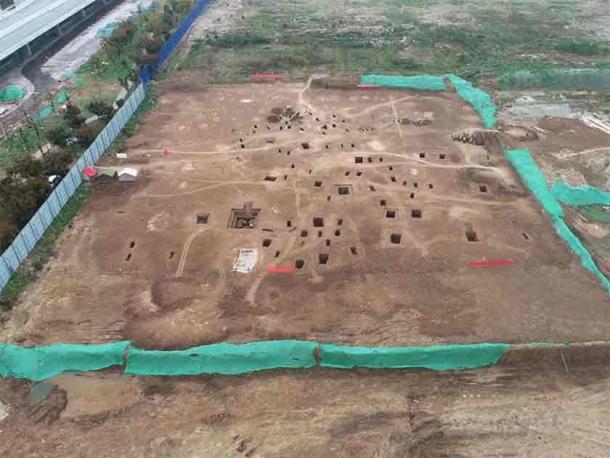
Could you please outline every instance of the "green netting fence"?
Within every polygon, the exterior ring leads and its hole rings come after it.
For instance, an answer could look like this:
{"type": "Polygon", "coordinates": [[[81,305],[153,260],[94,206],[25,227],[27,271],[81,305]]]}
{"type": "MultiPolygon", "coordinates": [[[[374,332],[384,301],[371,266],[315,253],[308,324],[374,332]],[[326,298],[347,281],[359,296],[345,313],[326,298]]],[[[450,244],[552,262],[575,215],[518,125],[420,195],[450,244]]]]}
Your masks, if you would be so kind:
{"type": "Polygon", "coordinates": [[[497,122],[496,117],[496,106],[491,96],[484,91],[475,87],[469,82],[453,74],[449,74],[447,77],[455,89],[460,98],[472,105],[481,118],[485,127],[487,128],[491,128],[495,126],[497,122]]]}
{"type": "Polygon", "coordinates": [[[427,369],[439,371],[473,369],[497,364],[501,358],[509,349],[511,345],[499,343],[483,343],[479,344],[459,345],[445,345],[418,347],[375,348],[356,346],[345,346],[326,344],[320,346],[320,367],[347,369],[358,367],[362,368],[385,369],[427,369]]]}
{"type": "Polygon", "coordinates": [[[509,349],[511,345],[500,343],[425,346],[417,347],[359,347],[324,344],[310,341],[288,340],[252,342],[241,344],[222,343],[199,346],[184,350],[166,351],[136,349],[127,341],[110,344],[94,345],[63,344],[31,348],[8,344],[0,344],[0,376],[20,378],[39,381],[51,378],[66,372],[83,372],[103,369],[113,366],[122,366],[125,374],[145,376],[182,376],[208,374],[236,375],[275,369],[307,369],[317,367],[346,369],[355,367],[381,369],[429,369],[439,371],[456,371],[484,367],[496,364],[509,349]]]}
{"type": "Polygon", "coordinates": [[[20,378],[35,381],[39,381],[51,378],[66,372],[82,372],[98,370],[118,365],[122,365],[129,345],[129,341],[98,345],[61,344],[32,348],[28,348],[10,344],[0,344],[0,376],[20,378]]]}
{"type": "Polygon", "coordinates": [[[565,222],[563,210],[552,192],[548,188],[546,179],[527,149],[516,149],[506,151],[507,158],[516,170],[527,187],[536,197],[550,217],[556,232],[568,245],[573,252],[580,257],[582,265],[596,276],[604,288],[610,293],[610,281],[606,277],[599,269],[595,263],[590,253],[574,233],[570,229],[565,222]]]}
{"type": "Polygon", "coordinates": [[[373,85],[381,87],[429,91],[443,91],[447,90],[445,80],[449,81],[461,99],[472,105],[481,118],[485,127],[490,128],[494,127],[497,123],[496,116],[496,106],[491,96],[484,91],[474,86],[469,82],[454,74],[440,75],[426,75],[404,76],[371,74],[361,76],[361,84],[373,85]]]}
{"type": "Polygon", "coordinates": [[[27,93],[26,89],[20,86],[12,85],[0,90],[0,102],[16,102],[24,98],[27,93]]]}
{"type": "Polygon", "coordinates": [[[599,89],[610,88],[610,69],[548,69],[544,70],[523,70],[507,73],[501,76],[500,81],[502,88],[509,89],[542,88],[571,89],[599,89]]]}
{"type": "Polygon", "coordinates": [[[390,75],[370,74],[370,75],[361,75],[361,84],[372,85],[390,88],[409,89],[427,91],[445,91],[446,88],[443,76],[429,75],[402,76],[394,75],[390,75]]]}
{"type": "Polygon", "coordinates": [[[556,180],[553,184],[551,191],[552,195],[559,201],[567,205],[572,206],[599,205],[610,206],[610,192],[604,191],[595,187],[587,185],[576,187],[571,186],[560,180],[556,180]]]}
{"type": "Polygon", "coordinates": [[[314,352],[318,344],[314,342],[290,340],[282,341],[264,341],[241,344],[220,343],[200,346],[185,350],[175,351],[153,351],[130,348],[125,373],[135,375],[184,375],[217,374],[237,375],[269,369],[286,368],[310,368],[316,366],[314,352]]]}

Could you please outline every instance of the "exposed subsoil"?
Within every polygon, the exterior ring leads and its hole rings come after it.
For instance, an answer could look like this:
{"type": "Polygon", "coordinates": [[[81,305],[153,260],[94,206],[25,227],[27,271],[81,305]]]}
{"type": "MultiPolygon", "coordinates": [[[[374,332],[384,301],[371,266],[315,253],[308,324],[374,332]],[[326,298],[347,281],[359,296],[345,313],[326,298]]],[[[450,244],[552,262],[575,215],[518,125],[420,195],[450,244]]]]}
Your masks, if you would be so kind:
{"type": "Polygon", "coordinates": [[[8,406],[8,416],[0,424],[0,452],[2,456],[157,457],[374,457],[501,456],[605,456],[610,439],[607,423],[610,414],[606,401],[610,393],[607,357],[598,351],[566,354],[564,359],[546,351],[542,357],[527,352],[510,356],[505,363],[496,368],[458,373],[443,373],[400,371],[343,371],[321,370],[288,372],[276,371],[239,377],[155,378],[124,377],[112,372],[62,376],[52,380],[48,397],[39,400],[32,394],[41,388],[13,380],[0,380],[0,401],[8,406]]]}
{"type": "MultiPolygon", "coordinates": [[[[309,82],[206,86],[196,72],[179,74],[160,84],[159,108],[148,114],[126,148],[130,163],[142,171],[137,183],[94,183],[91,199],[61,240],[55,259],[22,299],[4,330],[5,338],[29,344],[59,342],[98,342],[128,338],[144,348],[181,348],[208,342],[287,338],[300,338],[351,344],[391,345],[489,341],[521,342],[536,339],[583,341],[604,339],[610,330],[608,296],[557,236],[534,198],[529,196],[495,144],[477,145],[453,141],[454,132],[481,127],[474,111],[451,93],[425,94],[402,91],[321,89],[309,82]],[[232,272],[240,248],[257,248],[259,261],[253,273],[244,274],[232,272]],[[229,227],[250,209],[260,209],[251,228],[229,227]],[[470,268],[469,261],[511,259],[513,266],[470,268]],[[274,267],[294,269],[288,274],[268,273],[274,267]],[[208,213],[207,224],[197,224],[198,216],[208,213]]],[[[529,143],[535,151],[540,140],[529,143]]]]}

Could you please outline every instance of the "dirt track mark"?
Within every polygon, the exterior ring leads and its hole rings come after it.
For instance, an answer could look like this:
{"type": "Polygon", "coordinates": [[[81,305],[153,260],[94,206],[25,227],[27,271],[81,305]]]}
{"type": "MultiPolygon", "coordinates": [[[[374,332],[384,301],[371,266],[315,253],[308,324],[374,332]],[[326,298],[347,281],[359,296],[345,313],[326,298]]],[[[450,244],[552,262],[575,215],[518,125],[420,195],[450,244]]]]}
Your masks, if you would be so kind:
{"type": "Polygon", "coordinates": [[[223,186],[232,185],[257,185],[264,186],[264,183],[257,182],[243,181],[228,181],[224,182],[216,182],[210,186],[206,186],[192,190],[179,193],[161,194],[144,194],[140,196],[134,196],[137,198],[165,198],[176,197],[194,194],[203,191],[223,186]]]}
{"type": "Polygon", "coordinates": [[[395,103],[393,97],[390,99],[392,100],[391,107],[396,121],[395,122],[396,129],[400,137],[400,138],[404,138],[404,134],[403,133],[401,124],[397,121],[400,119],[398,111],[395,103]]]}
{"type": "Polygon", "coordinates": [[[187,239],[183,248],[183,249],[178,266],[175,276],[175,278],[179,278],[182,276],[188,255],[189,250],[192,243],[195,238],[200,234],[205,231],[205,227],[192,233],[187,239]]]}
{"type": "Polygon", "coordinates": [[[304,94],[310,89],[312,81],[314,77],[312,74],[308,80],[306,84],[299,92],[298,99],[299,105],[304,106],[311,112],[318,111],[305,99],[304,94]]]}

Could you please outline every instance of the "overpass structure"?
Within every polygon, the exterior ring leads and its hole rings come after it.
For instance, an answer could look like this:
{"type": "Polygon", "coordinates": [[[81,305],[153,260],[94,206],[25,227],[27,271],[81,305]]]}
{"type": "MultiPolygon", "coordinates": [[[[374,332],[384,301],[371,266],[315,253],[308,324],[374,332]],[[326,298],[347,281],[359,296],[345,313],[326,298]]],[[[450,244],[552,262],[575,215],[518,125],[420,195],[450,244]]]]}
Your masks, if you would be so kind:
{"type": "Polygon", "coordinates": [[[101,10],[108,6],[119,2],[119,0],[32,0],[28,2],[24,2],[22,6],[18,6],[11,12],[0,17],[0,76],[18,66],[30,57],[47,48],[101,10]]]}

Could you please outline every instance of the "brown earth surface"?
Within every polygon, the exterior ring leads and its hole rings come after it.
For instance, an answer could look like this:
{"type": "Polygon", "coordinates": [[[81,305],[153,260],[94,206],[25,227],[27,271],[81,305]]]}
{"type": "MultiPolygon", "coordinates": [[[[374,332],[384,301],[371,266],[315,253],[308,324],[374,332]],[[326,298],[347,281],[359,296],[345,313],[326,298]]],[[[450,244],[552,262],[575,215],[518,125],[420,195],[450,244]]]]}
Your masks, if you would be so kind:
{"type": "Polygon", "coordinates": [[[49,393],[45,399],[35,399],[31,391],[40,392],[39,387],[15,380],[0,380],[0,401],[7,405],[8,416],[0,422],[0,455],[7,457],[222,457],[350,457],[527,456],[544,457],[571,456],[604,457],[610,444],[608,397],[610,393],[608,351],[601,346],[583,351],[540,350],[510,353],[499,367],[459,373],[443,373],[400,371],[275,371],[239,377],[141,378],[122,376],[111,371],[78,375],[64,375],[50,381],[49,393]]]}
{"type": "MultiPolygon", "coordinates": [[[[147,115],[127,146],[128,164],[141,170],[137,183],[95,182],[91,198],[60,242],[54,260],[18,304],[4,330],[5,338],[25,343],[96,342],[128,338],[143,348],[176,348],[211,342],[287,338],[300,338],[351,344],[386,345],[489,341],[521,342],[536,339],[583,341],[604,339],[610,331],[609,297],[554,232],[535,200],[527,193],[495,144],[479,146],[452,141],[453,132],[481,126],[476,113],[451,93],[426,94],[392,90],[356,90],[322,89],[307,82],[210,86],[199,81],[196,73],[181,73],[160,84],[158,107],[147,115]],[[259,261],[251,274],[231,271],[241,248],[257,248],[259,261]],[[232,215],[240,215],[248,202],[259,212],[253,228],[230,228],[232,215]],[[468,261],[512,259],[510,267],[472,268],[468,261]],[[293,274],[270,274],[268,267],[294,268],[293,274]],[[208,213],[207,224],[197,224],[198,216],[208,213]]],[[[105,158],[106,165],[117,164],[115,159],[105,158]]]]}

